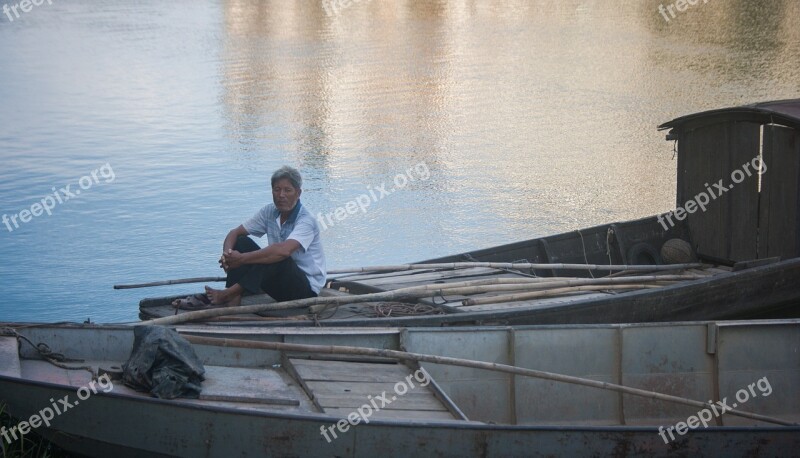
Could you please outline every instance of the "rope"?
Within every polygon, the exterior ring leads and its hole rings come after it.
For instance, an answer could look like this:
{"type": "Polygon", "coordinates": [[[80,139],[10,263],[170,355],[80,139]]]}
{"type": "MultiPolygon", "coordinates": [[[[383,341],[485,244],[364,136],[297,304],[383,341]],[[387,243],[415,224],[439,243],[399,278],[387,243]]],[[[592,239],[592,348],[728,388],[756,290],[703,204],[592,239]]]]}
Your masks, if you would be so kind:
{"type": "Polygon", "coordinates": [[[23,341],[27,343],[47,362],[57,367],[67,370],[88,370],[95,380],[98,375],[92,366],[71,366],[61,363],[72,362],[84,362],[84,359],[76,359],[68,358],[62,353],[53,352],[47,344],[43,343],[34,344],[30,339],[18,333],[15,329],[8,327],[4,327],[1,332],[5,335],[11,335],[17,338],[18,341],[23,341]]]}
{"type": "Polygon", "coordinates": [[[372,306],[375,315],[380,317],[401,316],[435,315],[445,314],[442,310],[434,306],[423,304],[407,304],[395,302],[382,302],[372,306]]]}
{"type": "MultiPolygon", "coordinates": [[[[578,233],[581,239],[582,246],[583,252],[583,256],[586,264],[588,265],[589,263],[588,261],[586,249],[583,236],[580,230],[577,230],[578,233]]],[[[589,272],[591,276],[591,278],[595,278],[594,274],[590,269],[589,272]]]]}

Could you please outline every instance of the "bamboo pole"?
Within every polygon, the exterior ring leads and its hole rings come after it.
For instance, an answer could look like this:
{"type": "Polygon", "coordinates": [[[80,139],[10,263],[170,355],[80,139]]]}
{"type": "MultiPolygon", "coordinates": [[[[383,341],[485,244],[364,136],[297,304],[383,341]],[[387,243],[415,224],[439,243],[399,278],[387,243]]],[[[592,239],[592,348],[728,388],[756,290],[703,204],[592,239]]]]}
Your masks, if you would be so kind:
{"type": "MultiPolygon", "coordinates": [[[[662,275],[660,276],[645,276],[618,278],[576,279],[568,279],[553,281],[543,281],[537,278],[496,278],[437,284],[432,284],[404,289],[411,293],[421,292],[415,298],[450,295],[466,295],[510,291],[525,291],[563,288],[565,289],[552,295],[564,294],[574,291],[564,287],[581,286],[586,288],[575,288],[575,292],[602,289],[626,289],[626,287],[603,287],[603,285],[628,285],[627,289],[642,289],[642,287],[634,286],[630,287],[631,284],[639,284],[650,283],[654,288],[660,281],[664,283],[697,279],[697,275],[662,275]]],[[[319,304],[308,307],[311,313],[319,313],[332,307],[338,307],[338,305],[319,304]]],[[[394,291],[405,291],[402,288],[394,291]]],[[[546,297],[545,295],[531,297],[546,297]]],[[[464,305],[478,305],[465,303],[464,305]]]]}
{"type": "Polygon", "coordinates": [[[479,267],[506,269],[584,270],[609,270],[621,271],[625,270],[644,271],[657,271],[696,268],[702,267],[703,263],[694,263],[663,265],[599,265],[595,264],[533,263],[478,262],[455,262],[451,263],[408,264],[381,266],[346,268],[329,270],[327,274],[388,272],[429,269],[453,269],[479,267]]]}
{"type": "MultiPolygon", "coordinates": [[[[413,361],[489,370],[585,386],[614,391],[630,395],[704,408],[712,408],[712,404],[681,397],[584,378],[497,363],[385,349],[345,346],[297,344],[281,342],[271,342],[183,335],[191,343],[201,345],[269,350],[290,352],[361,355],[388,358],[404,361],[413,361]]],[[[730,409],[724,413],[755,420],[788,426],[795,426],[798,424],[782,419],[738,410],[730,409]]]]}
{"type": "Polygon", "coordinates": [[[531,292],[502,295],[479,298],[470,298],[462,300],[462,305],[466,306],[490,304],[495,303],[520,301],[538,298],[555,296],[587,291],[622,290],[658,288],[662,286],[649,284],[623,284],[619,285],[591,285],[557,288],[531,292]]]}
{"type": "Polygon", "coordinates": [[[192,283],[215,282],[222,282],[226,281],[227,277],[194,277],[196,278],[177,279],[152,282],[148,283],[134,284],[128,284],[114,285],[113,289],[129,289],[159,286],[179,284],[192,283]]]}
{"type": "Polygon", "coordinates": [[[484,290],[476,292],[491,292],[515,290],[523,290],[545,289],[572,286],[621,284],[646,283],[671,282],[697,279],[702,277],[691,275],[662,275],[660,276],[639,276],[608,278],[604,277],[593,279],[568,279],[549,281],[527,281],[532,279],[496,279],[478,280],[471,282],[463,282],[472,284],[459,285],[457,282],[441,284],[436,284],[434,289],[445,289],[467,287],[482,287],[484,290]],[[507,282],[502,280],[512,280],[507,282]]]}
{"type": "MultiPolygon", "coordinates": [[[[222,307],[196,311],[145,321],[139,324],[154,324],[167,325],[176,324],[222,316],[292,309],[308,307],[311,313],[318,313],[323,310],[346,304],[380,301],[403,301],[443,295],[463,295],[490,292],[506,286],[501,284],[472,286],[471,282],[482,282],[493,279],[473,280],[475,281],[456,282],[452,284],[432,284],[369,294],[346,296],[318,297],[266,304],[256,304],[234,307],[222,307]]],[[[529,288],[541,288],[542,282],[528,281],[533,279],[523,279],[527,281],[515,284],[513,290],[529,288]]],[[[600,285],[612,283],[623,279],[582,279],[586,285],[594,283],[600,285]]],[[[657,278],[693,279],[693,276],[666,276],[651,276],[657,278]]],[[[628,277],[623,280],[634,281],[629,279],[638,277],[628,277]]]]}

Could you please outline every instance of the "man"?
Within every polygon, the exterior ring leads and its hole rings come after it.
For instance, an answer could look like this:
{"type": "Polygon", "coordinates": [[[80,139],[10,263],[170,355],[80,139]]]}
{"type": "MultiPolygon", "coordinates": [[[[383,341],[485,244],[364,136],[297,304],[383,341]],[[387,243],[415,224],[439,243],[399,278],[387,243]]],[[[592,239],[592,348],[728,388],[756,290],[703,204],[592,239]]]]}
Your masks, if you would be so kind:
{"type": "Polygon", "coordinates": [[[226,289],[220,290],[205,286],[206,295],[196,295],[174,304],[182,308],[199,308],[210,305],[233,306],[239,305],[244,294],[258,294],[264,291],[279,302],[317,296],[325,281],[326,275],[326,265],[317,220],[300,204],[302,178],[298,170],[284,165],[272,175],[271,182],[273,203],[266,205],[251,218],[227,234],[223,244],[223,253],[219,261],[227,276],[226,289]],[[268,246],[262,249],[248,235],[260,237],[265,234],[268,238],[268,246]]]}

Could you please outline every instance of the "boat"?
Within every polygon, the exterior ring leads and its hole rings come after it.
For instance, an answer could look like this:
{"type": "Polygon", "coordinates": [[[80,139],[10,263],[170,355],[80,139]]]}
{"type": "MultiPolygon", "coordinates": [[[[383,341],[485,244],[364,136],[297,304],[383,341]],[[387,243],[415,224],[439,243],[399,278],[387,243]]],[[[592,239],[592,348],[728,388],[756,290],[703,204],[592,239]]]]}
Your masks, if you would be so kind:
{"type": "MultiPolygon", "coordinates": [[[[632,287],[565,289],[531,298],[507,300],[507,293],[483,292],[471,295],[443,293],[399,302],[348,303],[318,314],[310,307],[213,317],[215,323],[264,326],[445,326],[644,322],[797,317],[800,298],[800,120],[800,99],[767,102],[690,114],[662,124],[658,129],[669,130],[665,139],[676,142],[677,166],[677,211],[630,221],[620,222],[422,261],[411,270],[399,265],[395,271],[363,271],[331,274],[321,297],[357,296],[414,287],[479,281],[538,281],[621,277],[630,279],[632,287]],[[667,244],[683,240],[698,265],[666,271],[673,261],[661,255],[667,244]],[[579,264],[640,266],[653,266],[652,275],[671,275],[670,280],[633,283],[632,277],[643,274],[641,270],[582,269],[579,264]]],[[[139,306],[141,320],[149,320],[184,313],[169,305],[177,296],[141,299],[139,306]]],[[[269,303],[272,299],[265,295],[245,298],[247,303],[269,303]]],[[[556,290],[564,284],[550,283],[556,290]]]]}
{"type": "Polygon", "coordinates": [[[800,357],[800,319],[770,320],[495,327],[305,329],[301,328],[253,328],[198,325],[177,327],[205,367],[200,398],[162,399],[131,389],[113,376],[131,355],[136,326],[81,324],[2,324],[0,343],[0,403],[16,418],[66,451],[87,456],[386,456],[677,456],[791,456],[800,446],[800,357]],[[63,355],[61,362],[49,363],[57,353],[63,355]]]}

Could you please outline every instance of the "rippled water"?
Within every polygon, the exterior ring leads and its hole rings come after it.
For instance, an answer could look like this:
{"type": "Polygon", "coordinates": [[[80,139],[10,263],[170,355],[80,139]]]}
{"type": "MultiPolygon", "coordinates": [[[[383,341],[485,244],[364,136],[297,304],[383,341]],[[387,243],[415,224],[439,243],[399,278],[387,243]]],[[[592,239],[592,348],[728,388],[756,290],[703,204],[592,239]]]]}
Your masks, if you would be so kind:
{"type": "Polygon", "coordinates": [[[129,2],[55,0],[13,19],[0,14],[0,212],[12,216],[66,187],[82,193],[25,223],[0,227],[0,320],[58,321],[87,319],[104,322],[136,319],[138,298],[194,290],[193,286],[115,291],[112,284],[219,274],[216,263],[224,234],[269,201],[268,183],[270,172],[285,163],[297,166],[305,176],[303,204],[323,215],[384,184],[390,189],[396,176],[416,165],[425,175],[327,228],[322,235],[330,267],[406,262],[663,212],[673,207],[676,162],[656,125],[685,113],[764,100],[800,97],[800,1],[733,1],[700,3],[666,21],[658,11],[659,1],[455,1],[449,2],[361,1],[330,15],[317,1],[129,2]]]}

